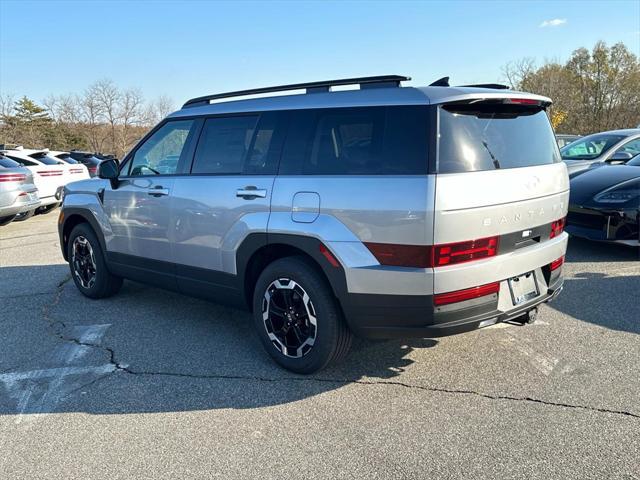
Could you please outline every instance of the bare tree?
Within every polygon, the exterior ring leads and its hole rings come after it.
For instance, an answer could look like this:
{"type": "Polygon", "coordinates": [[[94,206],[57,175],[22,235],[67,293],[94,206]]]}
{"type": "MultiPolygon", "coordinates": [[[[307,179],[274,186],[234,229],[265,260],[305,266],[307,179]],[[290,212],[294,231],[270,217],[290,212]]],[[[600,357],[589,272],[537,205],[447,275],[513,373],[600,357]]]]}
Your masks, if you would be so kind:
{"type": "Polygon", "coordinates": [[[144,99],[140,89],[127,89],[121,95],[119,109],[119,117],[121,124],[121,129],[120,141],[117,147],[116,154],[121,158],[125,155],[130,145],[137,136],[133,127],[142,124],[144,99]]]}
{"type": "Polygon", "coordinates": [[[100,108],[102,117],[109,127],[109,139],[112,146],[117,145],[117,137],[116,126],[120,120],[119,113],[122,95],[117,87],[111,79],[103,79],[94,83],[90,88],[91,91],[94,96],[96,101],[100,108]]]}

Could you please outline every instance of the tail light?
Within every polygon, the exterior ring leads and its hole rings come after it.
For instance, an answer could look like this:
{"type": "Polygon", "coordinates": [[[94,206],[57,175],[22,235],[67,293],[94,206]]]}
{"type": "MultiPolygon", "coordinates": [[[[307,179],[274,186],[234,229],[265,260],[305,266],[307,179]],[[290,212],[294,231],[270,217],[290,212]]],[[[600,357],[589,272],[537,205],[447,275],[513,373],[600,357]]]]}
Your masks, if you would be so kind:
{"type": "Polygon", "coordinates": [[[560,235],[563,231],[566,224],[566,217],[564,217],[560,219],[552,222],[551,225],[550,239],[554,238],[560,235]]]}
{"type": "Polygon", "coordinates": [[[496,256],[499,242],[499,237],[495,236],[486,238],[461,242],[439,245],[435,246],[433,250],[433,266],[435,267],[463,263],[470,261],[496,256]]]}
{"type": "Polygon", "coordinates": [[[563,256],[553,261],[550,265],[550,270],[553,271],[559,268],[563,265],[565,257],[563,256]]]}
{"type": "Polygon", "coordinates": [[[490,295],[499,293],[500,287],[500,282],[495,282],[493,283],[457,291],[438,294],[434,295],[434,306],[441,306],[490,295]]]}
{"type": "Polygon", "coordinates": [[[432,246],[403,245],[379,243],[364,243],[381,265],[426,268],[458,264],[490,257],[497,255],[499,240],[498,236],[480,239],[432,246]]]}
{"type": "Polygon", "coordinates": [[[427,268],[432,267],[432,258],[431,254],[432,250],[431,246],[404,245],[380,243],[371,243],[368,242],[364,244],[371,252],[381,265],[410,267],[421,268],[427,268]]]}
{"type": "Polygon", "coordinates": [[[87,167],[89,172],[89,173],[93,174],[97,172],[97,166],[89,166],[91,167],[87,167]]]}
{"type": "Polygon", "coordinates": [[[541,102],[537,100],[533,99],[523,98],[506,98],[508,99],[504,99],[504,103],[509,104],[530,105],[540,105],[541,102]]]}
{"type": "Polygon", "coordinates": [[[63,175],[63,171],[61,170],[42,170],[37,172],[40,176],[44,177],[59,176],[63,175]]]}
{"type": "Polygon", "coordinates": [[[73,168],[68,171],[72,174],[78,174],[83,173],[83,169],[79,168],[73,168]]]}
{"type": "Polygon", "coordinates": [[[0,182],[21,182],[25,180],[26,180],[26,175],[24,174],[0,174],[0,182]]]}

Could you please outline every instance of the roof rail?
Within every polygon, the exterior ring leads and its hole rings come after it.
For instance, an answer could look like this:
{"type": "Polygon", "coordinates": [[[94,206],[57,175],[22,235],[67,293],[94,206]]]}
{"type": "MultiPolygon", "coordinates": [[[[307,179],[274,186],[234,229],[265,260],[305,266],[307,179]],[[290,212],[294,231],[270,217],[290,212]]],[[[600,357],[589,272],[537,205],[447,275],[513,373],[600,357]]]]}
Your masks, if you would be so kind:
{"type": "Polygon", "coordinates": [[[505,85],[493,83],[488,83],[486,84],[479,84],[461,85],[461,87],[473,87],[478,88],[497,89],[510,89],[510,87],[505,85]]]}
{"type": "Polygon", "coordinates": [[[410,81],[411,77],[395,75],[378,76],[361,77],[304,83],[284,85],[223,93],[197,97],[189,100],[182,106],[184,108],[207,105],[213,100],[225,98],[236,97],[275,92],[306,89],[306,93],[325,92],[329,92],[332,86],[351,85],[359,84],[361,88],[386,87],[398,87],[401,81],[410,81]]]}

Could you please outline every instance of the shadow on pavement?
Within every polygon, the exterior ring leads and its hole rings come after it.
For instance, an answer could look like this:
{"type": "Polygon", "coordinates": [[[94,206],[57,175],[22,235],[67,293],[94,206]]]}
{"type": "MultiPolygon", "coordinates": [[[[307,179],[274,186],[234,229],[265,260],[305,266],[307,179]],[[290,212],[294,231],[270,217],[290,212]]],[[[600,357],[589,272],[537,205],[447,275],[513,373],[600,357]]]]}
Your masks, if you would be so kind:
{"type": "Polygon", "coordinates": [[[569,262],[609,262],[640,261],[640,248],[617,244],[592,241],[575,237],[570,237],[567,251],[566,260],[569,262]]]}
{"type": "Polygon", "coordinates": [[[64,265],[27,267],[6,267],[2,269],[2,300],[9,305],[11,315],[0,323],[3,333],[0,343],[2,355],[12,356],[16,348],[25,349],[25,342],[17,341],[29,331],[38,333],[29,337],[31,351],[28,366],[22,361],[8,371],[0,372],[0,415],[22,415],[59,412],[83,412],[101,414],[182,411],[221,408],[259,408],[293,402],[338,389],[354,381],[392,380],[414,362],[408,356],[415,349],[430,348],[437,345],[437,341],[428,339],[396,340],[377,343],[356,339],[350,354],[342,364],[312,376],[295,375],[277,367],[263,350],[257,338],[249,313],[126,281],[120,293],[109,299],[91,300],[81,296],[71,280],[58,287],[69,271],[64,265]],[[40,304],[36,307],[30,303],[34,297],[22,294],[37,287],[40,304]]]}

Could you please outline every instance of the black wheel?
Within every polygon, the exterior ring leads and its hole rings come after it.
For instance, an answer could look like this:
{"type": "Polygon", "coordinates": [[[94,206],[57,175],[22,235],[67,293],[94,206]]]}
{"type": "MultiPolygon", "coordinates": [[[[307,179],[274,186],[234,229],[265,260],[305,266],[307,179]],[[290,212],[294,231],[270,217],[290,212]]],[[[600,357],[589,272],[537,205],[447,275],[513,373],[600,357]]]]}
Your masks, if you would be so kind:
{"type": "Polygon", "coordinates": [[[35,213],[35,209],[29,211],[18,214],[15,218],[14,221],[18,222],[20,221],[24,221],[32,217],[35,213]]]}
{"type": "Polygon", "coordinates": [[[0,217],[0,226],[4,226],[9,224],[10,223],[15,219],[16,215],[12,215],[10,216],[0,217]]]}
{"type": "Polygon", "coordinates": [[[80,292],[86,296],[95,299],[108,297],[117,293],[122,284],[122,278],[112,275],[107,269],[103,253],[95,233],[88,224],[83,223],[76,226],[71,232],[67,248],[68,259],[73,280],[80,292]]]}
{"type": "Polygon", "coordinates": [[[343,319],[342,313],[326,280],[314,267],[303,258],[291,257],[275,261],[267,266],[258,279],[254,292],[253,303],[254,320],[260,340],[268,353],[280,366],[297,373],[310,374],[342,359],[347,353],[351,345],[352,336],[343,319]]]}

